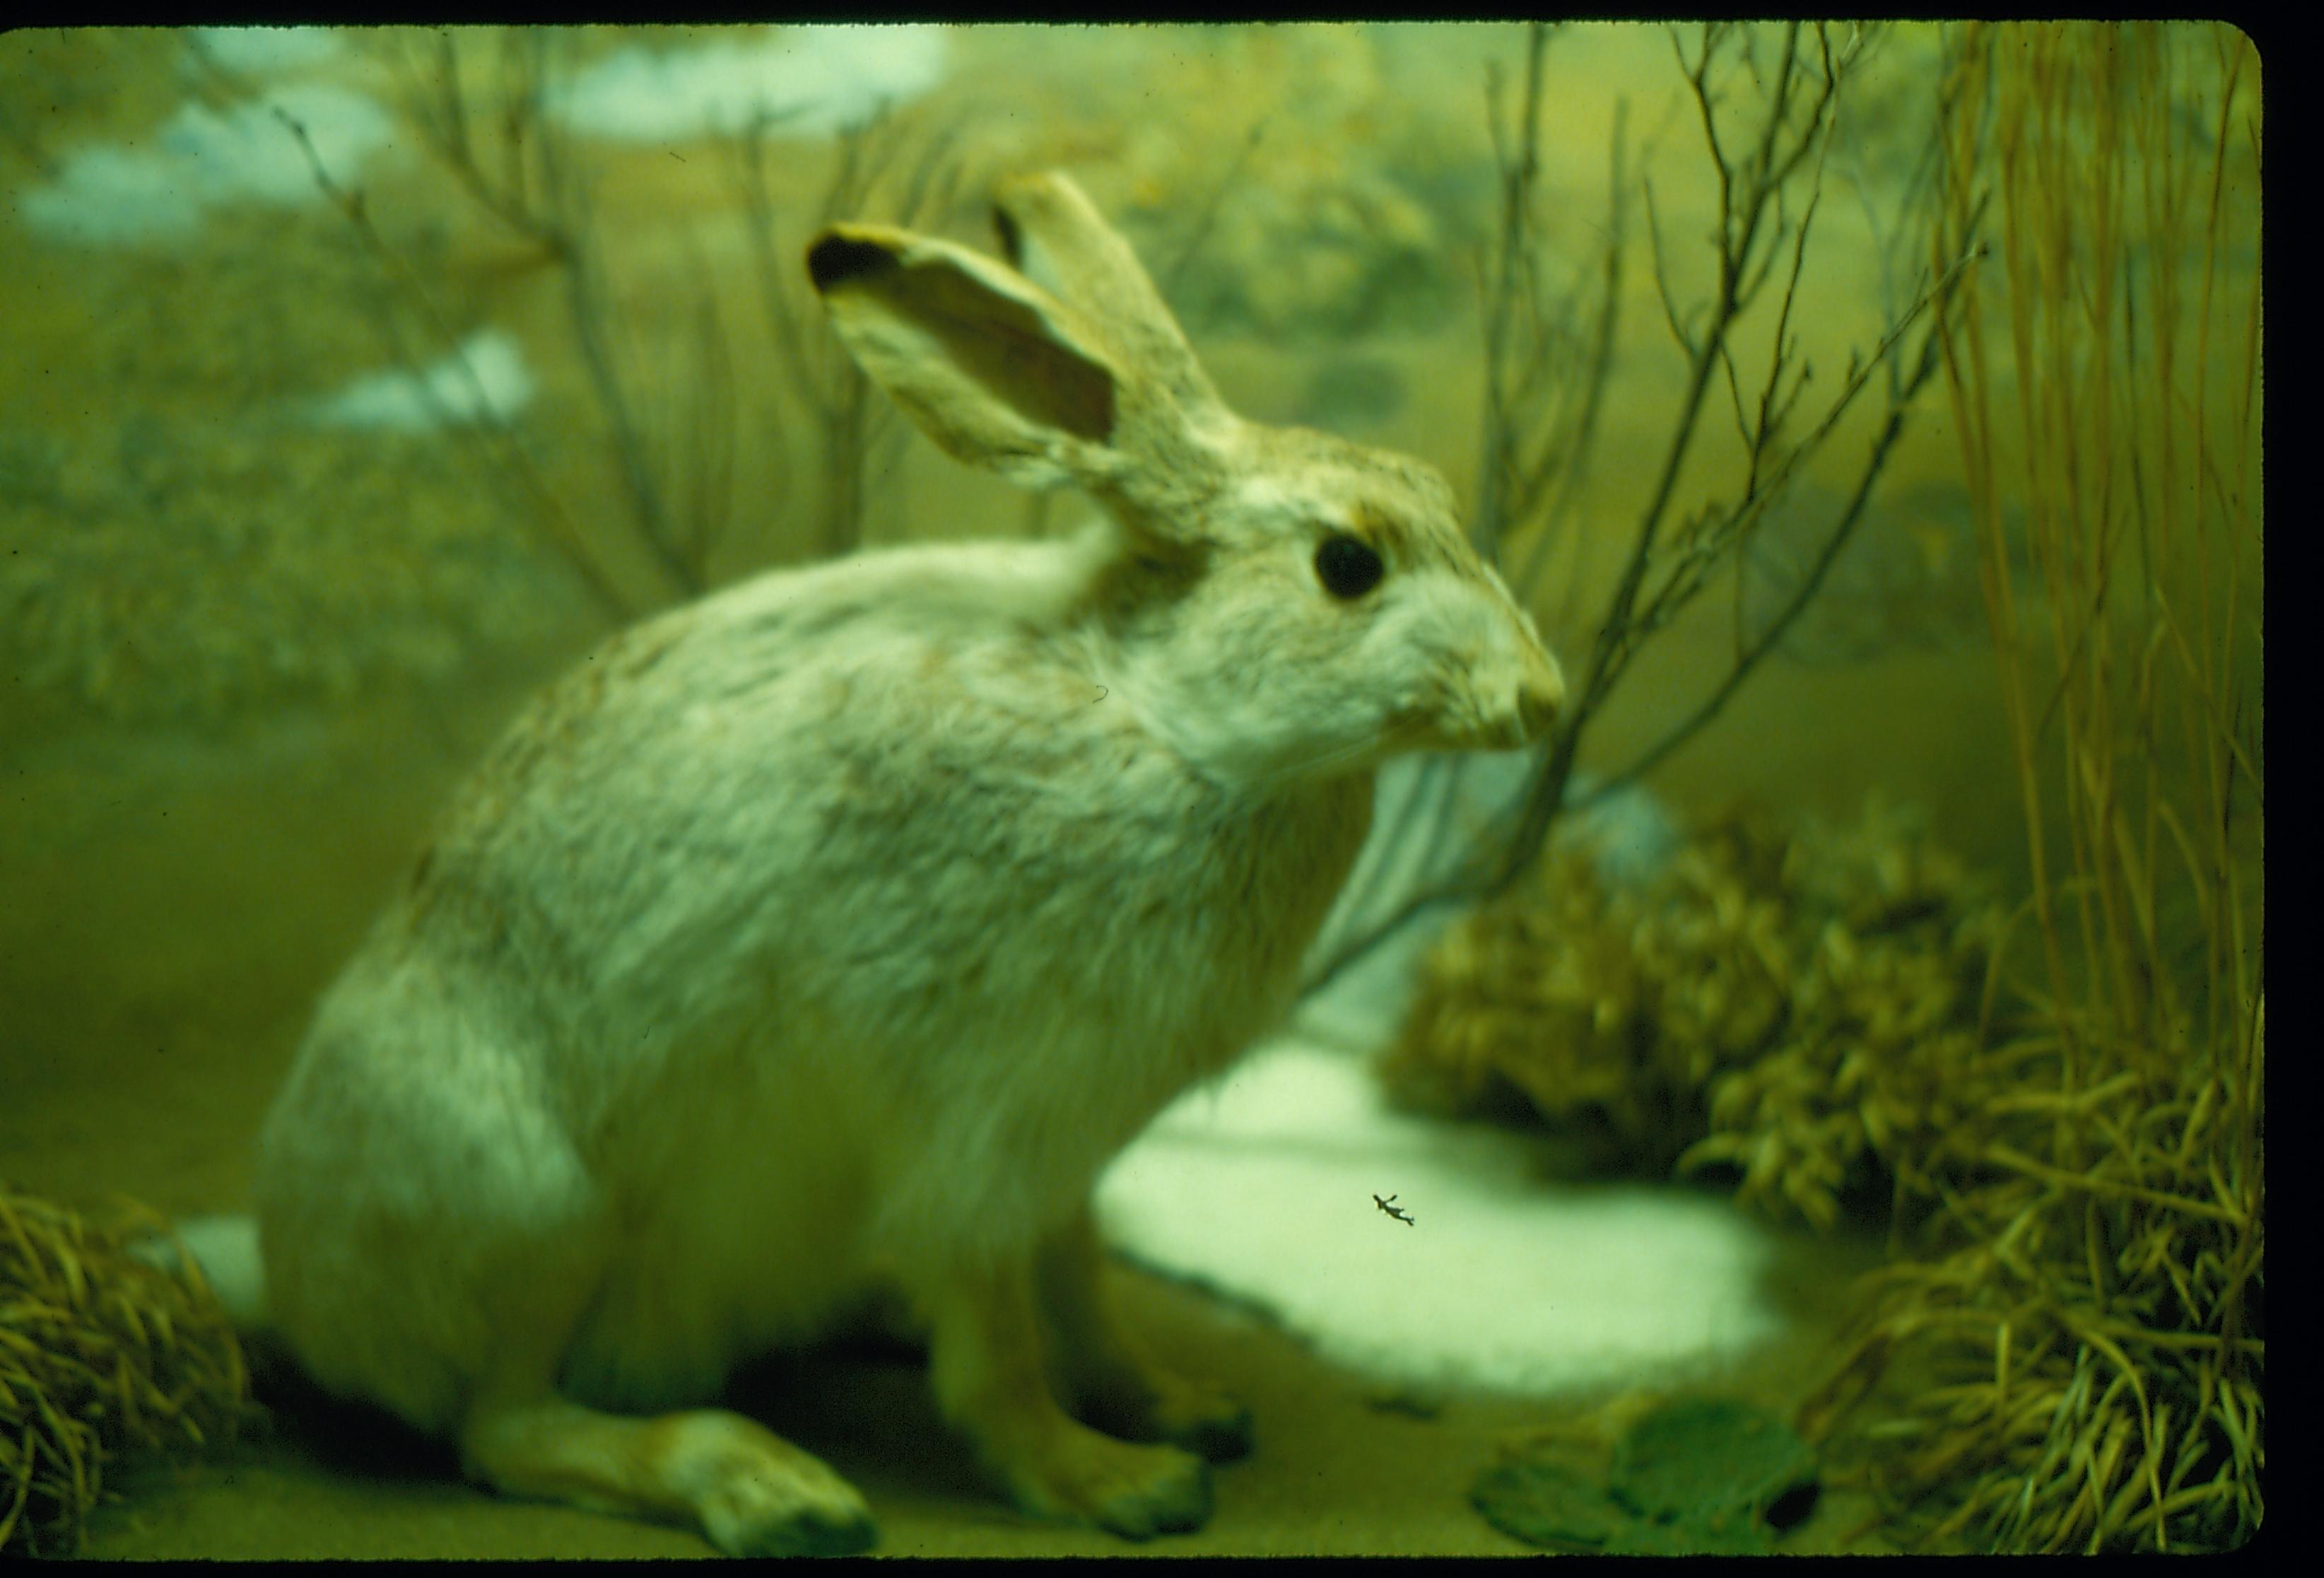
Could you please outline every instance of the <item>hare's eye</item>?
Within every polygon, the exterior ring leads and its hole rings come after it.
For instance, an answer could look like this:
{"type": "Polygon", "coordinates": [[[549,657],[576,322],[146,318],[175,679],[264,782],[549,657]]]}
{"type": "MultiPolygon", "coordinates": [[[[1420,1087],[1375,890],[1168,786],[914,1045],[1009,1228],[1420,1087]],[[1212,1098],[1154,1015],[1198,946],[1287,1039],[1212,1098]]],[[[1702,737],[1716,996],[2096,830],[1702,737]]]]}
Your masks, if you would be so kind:
{"type": "Polygon", "coordinates": [[[1324,540],[1317,549],[1314,563],[1318,578],[1328,592],[1344,601],[1360,597],[1380,583],[1386,568],[1377,551],[1355,536],[1337,532],[1324,540]]]}

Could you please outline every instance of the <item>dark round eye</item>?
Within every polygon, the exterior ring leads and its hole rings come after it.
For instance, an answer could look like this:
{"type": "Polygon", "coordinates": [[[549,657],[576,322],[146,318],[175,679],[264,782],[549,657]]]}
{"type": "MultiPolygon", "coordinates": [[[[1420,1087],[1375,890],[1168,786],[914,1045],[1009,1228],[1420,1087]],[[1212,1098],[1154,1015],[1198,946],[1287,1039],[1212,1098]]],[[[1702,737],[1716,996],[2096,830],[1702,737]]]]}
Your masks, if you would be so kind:
{"type": "Polygon", "coordinates": [[[1361,596],[1378,585],[1385,574],[1385,566],[1376,550],[1352,535],[1338,532],[1325,539],[1317,549],[1314,562],[1318,579],[1333,596],[1349,601],[1361,596]]]}

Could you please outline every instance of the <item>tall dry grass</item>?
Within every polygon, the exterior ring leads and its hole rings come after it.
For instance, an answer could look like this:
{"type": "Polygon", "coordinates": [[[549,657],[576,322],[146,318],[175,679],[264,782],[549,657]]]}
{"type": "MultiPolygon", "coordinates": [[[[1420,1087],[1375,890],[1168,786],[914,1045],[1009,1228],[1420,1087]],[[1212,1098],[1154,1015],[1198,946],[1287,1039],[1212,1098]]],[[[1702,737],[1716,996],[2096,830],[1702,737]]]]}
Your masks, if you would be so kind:
{"type": "Polygon", "coordinates": [[[1854,1428],[1876,1484],[1920,1534],[2012,1550],[2217,1548],[2246,1540],[2264,1517],[2264,962],[2258,60],[2249,40],[2224,24],[1968,25],[1950,41],[1933,257],[1953,257],[1989,212],[1991,254],[1944,344],[1944,372],[1979,527],[1985,588],[2028,842],[2032,891],[2017,919],[2024,964],[2008,982],[2026,1008],[1963,1075],[1989,1094],[1934,1158],[1925,1184],[1937,1206],[1925,1240],[1877,1278],[1855,1350],[1805,1416],[1815,1432],[1835,1428],[1885,1374],[1891,1383],[1854,1428]]]}

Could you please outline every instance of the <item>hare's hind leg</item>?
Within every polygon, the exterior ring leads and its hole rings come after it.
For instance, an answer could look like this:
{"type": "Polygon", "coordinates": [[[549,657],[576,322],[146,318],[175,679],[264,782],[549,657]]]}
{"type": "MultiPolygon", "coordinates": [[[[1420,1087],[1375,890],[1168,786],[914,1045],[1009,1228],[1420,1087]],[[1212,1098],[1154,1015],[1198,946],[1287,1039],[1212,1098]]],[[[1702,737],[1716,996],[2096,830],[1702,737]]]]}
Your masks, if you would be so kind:
{"type": "Polygon", "coordinates": [[[938,1402],[946,1417],[970,1437],[982,1459],[1024,1509],[1039,1516],[1096,1525],[1130,1539],[1194,1529],[1207,1522],[1212,1507],[1206,1463],[1172,1446],[1130,1444],[1101,1433],[1069,1417],[1056,1401],[1046,1372],[1030,1267],[1020,1262],[994,1269],[961,1269],[925,1287],[923,1303],[932,1325],[931,1373],[938,1402]]]}
{"type": "Polygon", "coordinates": [[[1050,1360],[1061,1396],[1084,1422],[1127,1441],[1167,1441],[1199,1453],[1214,1463],[1247,1456],[1253,1440],[1249,1411],[1223,1392],[1180,1377],[1152,1360],[1115,1316],[1102,1285],[1103,1253],[1086,1208],[1068,1226],[1043,1244],[1036,1263],[1037,1287],[1050,1341],[1050,1360]]]}
{"type": "Polygon", "coordinates": [[[750,1419],[722,1409],[694,1409],[650,1417],[622,1417],[582,1406],[557,1393],[554,1380],[572,1324],[551,1282],[536,1283],[529,1310],[505,1326],[486,1381],[474,1392],[456,1432],[462,1461],[469,1475],[508,1495],[565,1501],[587,1509],[694,1525],[721,1551],[735,1555],[841,1555],[869,1549],[877,1537],[867,1508],[853,1488],[816,1458],[750,1419]]]}
{"type": "Polygon", "coordinates": [[[460,1433],[460,1450],[470,1472],[504,1493],[567,1502],[593,1509],[695,1524],[717,1548],[732,1555],[844,1555],[864,1551],[875,1542],[875,1529],[858,1493],[822,1462],[749,1419],[724,1410],[698,1409],[643,1419],[607,1415],[546,1392],[526,1401],[499,1400],[473,1408],[460,1433]]]}

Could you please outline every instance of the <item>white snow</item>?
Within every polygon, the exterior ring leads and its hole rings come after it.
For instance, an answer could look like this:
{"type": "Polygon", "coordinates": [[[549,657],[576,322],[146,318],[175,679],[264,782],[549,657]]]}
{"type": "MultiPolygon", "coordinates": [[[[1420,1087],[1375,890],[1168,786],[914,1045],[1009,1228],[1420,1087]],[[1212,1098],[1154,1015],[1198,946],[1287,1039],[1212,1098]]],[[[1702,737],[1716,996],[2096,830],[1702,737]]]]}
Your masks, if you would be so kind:
{"type": "Polygon", "coordinates": [[[1395,1112],[1357,1058],[1289,1038],[1261,1049],[1216,1088],[1186,1095],[1111,1166],[1096,1195],[1103,1234],[1133,1260],[1263,1308],[1330,1359],[1387,1381],[1539,1394],[1595,1384],[1637,1380],[1750,1349],[1781,1330],[1756,1287],[1770,1241],[1725,1200],[1646,1186],[1587,1188],[1527,1177],[1525,1146],[1510,1135],[1395,1112]],[[1392,1196],[1414,1223],[1399,1223],[1377,1208],[1373,1195],[1392,1196]]]}
{"type": "MultiPolygon", "coordinates": [[[[1428,1387],[1462,1385],[1536,1395],[1596,1384],[1635,1383],[1752,1348],[1781,1329],[1757,1287],[1774,1241],[1725,1201],[1673,1188],[1558,1185],[1528,1176],[1529,1146],[1511,1133],[1403,1114],[1390,1107],[1364,1060],[1395,1033],[1421,952],[1449,918],[1442,911],[1399,934],[1306,1006],[1291,1029],[1213,1085],[1187,1093],[1110,1167],[1096,1195],[1104,1235],[1136,1260],[1262,1307],[1329,1358],[1388,1382],[1428,1387]],[[1381,1213],[1373,1195],[1394,1196],[1411,1226],[1381,1213]]],[[[1450,870],[1464,852],[1457,837],[1432,854],[1416,841],[1388,846],[1397,805],[1415,792],[1430,796],[1456,826],[1481,826],[1522,788],[1528,757],[1473,758],[1449,797],[1412,761],[1382,772],[1375,837],[1318,946],[1317,957],[1450,870]]],[[[1653,800],[1634,791],[1610,798],[1581,826],[1609,880],[1641,880],[1666,854],[1674,835],[1653,800]]]]}

